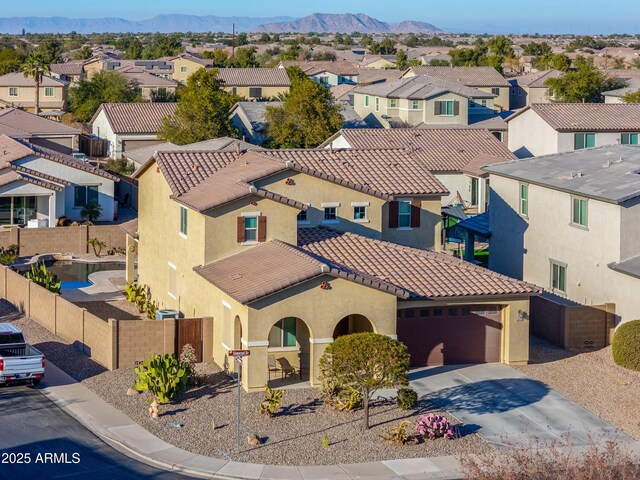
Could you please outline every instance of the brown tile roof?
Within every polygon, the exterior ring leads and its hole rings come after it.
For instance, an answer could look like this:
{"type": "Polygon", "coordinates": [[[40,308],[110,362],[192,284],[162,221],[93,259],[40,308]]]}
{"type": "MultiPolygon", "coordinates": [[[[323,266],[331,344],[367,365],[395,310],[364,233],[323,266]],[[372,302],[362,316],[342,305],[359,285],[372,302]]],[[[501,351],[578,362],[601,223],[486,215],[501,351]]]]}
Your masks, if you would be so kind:
{"type": "Polygon", "coordinates": [[[78,135],[81,133],[79,129],[72,128],[59,122],[52,121],[41,116],[35,115],[16,108],[8,108],[0,110],[0,133],[4,133],[15,138],[30,138],[31,136],[60,135],[78,135]]]}
{"type": "Polygon", "coordinates": [[[446,254],[413,248],[373,239],[351,233],[343,233],[320,227],[298,230],[298,245],[305,251],[325,260],[333,268],[355,271],[367,276],[371,276],[394,285],[408,293],[411,299],[430,298],[483,296],[494,295],[526,295],[539,293],[541,289],[534,285],[507,277],[446,254]]]}
{"type": "Polygon", "coordinates": [[[491,93],[479,90],[456,82],[452,82],[434,77],[417,75],[412,77],[406,77],[395,81],[371,84],[366,86],[360,86],[352,91],[356,94],[364,94],[388,98],[395,98],[419,100],[422,99],[429,99],[443,94],[449,92],[457,94],[467,98],[493,98],[496,96],[491,93]]]}
{"type": "Polygon", "coordinates": [[[51,72],[60,75],[65,75],[69,76],[82,75],[83,71],[84,62],[67,62],[65,63],[50,64],[50,68],[51,72]]]}
{"type": "Polygon", "coordinates": [[[615,104],[593,103],[557,103],[553,104],[533,104],[519,111],[507,119],[508,122],[530,109],[537,113],[543,120],[556,130],[561,131],[630,131],[637,132],[640,128],[640,104],[615,104]]]}
{"type": "Polygon", "coordinates": [[[58,192],[62,190],[61,186],[43,179],[39,176],[31,175],[27,175],[26,173],[13,170],[9,170],[3,173],[0,173],[0,187],[8,185],[18,181],[22,181],[58,192]]]}
{"type": "Polygon", "coordinates": [[[480,129],[377,129],[343,129],[324,142],[320,147],[327,147],[335,138],[343,137],[352,148],[400,148],[405,150],[408,155],[418,160],[430,170],[435,172],[444,171],[460,171],[479,155],[489,155],[505,161],[516,159],[515,155],[509,151],[505,144],[496,139],[489,131],[480,129]]]}
{"type": "Polygon", "coordinates": [[[223,80],[226,86],[246,86],[250,87],[269,86],[291,86],[290,80],[285,69],[277,68],[219,68],[217,71],[218,78],[223,80]]]}
{"type": "Polygon", "coordinates": [[[448,81],[453,82],[472,87],[506,87],[510,86],[509,82],[493,67],[442,67],[420,66],[415,66],[408,69],[417,75],[426,75],[448,81]]]}
{"type": "Polygon", "coordinates": [[[135,239],[139,239],[138,226],[138,217],[129,221],[123,223],[118,226],[126,233],[126,234],[135,239]]]}
{"type": "Polygon", "coordinates": [[[290,168],[305,173],[376,196],[387,199],[400,195],[441,195],[449,193],[446,188],[429,170],[419,158],[410,154],[404,149],[297,149],[293,150],[271,150],[253,151],[250,155],[258,155],[277,159],[282,162],[289,162],[290,168]]]}
{"type": "Polygon", "coordinates": [[[545,81],[550,78],[558,78],[565,74],[564,72],[551,69],[550,69],[515,77],[509,79],[509,82],[515,84],[522,86],[527,86],[531,88],[546,88],[545,81]]]}
{"type": "Polygon", "coordinates": [[[114,70],[114,71],[123,75],[127,78],[134,81],[141,87],[177,87],[178,82],[155,75],[146,71],[143,67],[130,66],[126,66],[114,70]]]}
{"type": "Polygon", "coordinates": [[[299,67],[305,74],[309,76],[318,74],[324,72],[329,72],[341,76],[359,76],[359,71],[351,62],[345,61],[283,61],[279,64],[284,68],[295,66],[299,67]]]}
{"type": "Polygon", "coordinates": [[[120,134],[125,133],[156,134],[161,126],[164,117],[175,115],[177,103],[159,102],[157,103],[103,103],[94,116],[91,123],[96,119],[100,112],[104,111],[114,133],[120,134]]]}
{"type": "MultiPolygon", "coordinates": [[[[15,72],[9,73],[0,76],[0,86],[5,87],[30,87],[35,89],[33,78],[24,76],[23,72],[15,72]]],[[[68,82],[44,75],[41,82],[41,87],[59,87],[66,86],[70,83],[68,82]]]]}
{"type": "Polygon", "coordinates": [[[34,170],[23,166],[11,164],[11,168],[19,173],[39,178],[43,180],[60,184],[66,186],[70,184],[71,182],[67,180],[34,170]]]}

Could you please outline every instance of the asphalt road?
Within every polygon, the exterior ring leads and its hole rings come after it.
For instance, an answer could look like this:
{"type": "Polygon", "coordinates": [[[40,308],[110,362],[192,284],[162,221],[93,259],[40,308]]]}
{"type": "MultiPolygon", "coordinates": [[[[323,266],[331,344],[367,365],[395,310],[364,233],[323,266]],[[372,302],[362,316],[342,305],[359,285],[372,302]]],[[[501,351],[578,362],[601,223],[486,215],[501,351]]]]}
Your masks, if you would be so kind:
{"type": "Polygon", "coordinates": [[[152,467],[132,459],[110,447],[35,389],[24,386],[0,387],[0,480],[65,479],[75,479],[88,478],[92,480],[151,479],[163,480],[192,478],[152,467]]]}

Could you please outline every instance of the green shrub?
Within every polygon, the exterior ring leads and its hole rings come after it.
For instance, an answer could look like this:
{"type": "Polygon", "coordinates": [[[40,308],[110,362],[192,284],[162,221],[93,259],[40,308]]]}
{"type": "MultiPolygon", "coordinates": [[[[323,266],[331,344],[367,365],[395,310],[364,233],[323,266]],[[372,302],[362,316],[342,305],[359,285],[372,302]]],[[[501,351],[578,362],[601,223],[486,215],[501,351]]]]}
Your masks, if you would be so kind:
{"type": "Polygon", "coordinates": [[[272,416],[279,407],[283,397],[285,390],[280,390],[272,389],[265,384],[265,399],[262,401],[258,410],[262,414],[272,416]]]}
{"type": "Polygon", "coordinates": [[[138,376],[136,383],[136,389],[140,391],[148,390],[154,397],[158,403],[167,403],[171,401],[175,395],[185,390],[188,377],[190,373],[188,365],[179,361],[173,355],[165,354],[163,355],[157,355],[148,359],[136,368],[135,372],[138,376]]]}
{"type": "Polygon", "coordinates": [[[136,305],[140,313],[144,313],[147,302],[146,285],[140,285],[132,282],[128,282],[125,286],[125,290],[127,301],[136,305]]]}
{"type": "Polygon", "coordinates": [[[30,271],[26,273],[25,277],[30,280],[39,285],[54,293],[60,293],[61,287],[61,283],[56,274],[50,271],[43,262],[39,264],[33,264],[30,271]]]}
{"type": "Polygon", "coordinates": [[[4,265],[10,265],[16,262],[19,252],[19,245],[13,244],[6,248],[0,246],[0,263],[4,265]]]}
{"type": "Polygon", "coordinates": [[[417,404],[418,399],[418,395],[416,391],[411,388],[407,387],[403,387],[398,390],[397,397],[397,404],[400,409],[405,410],[410,410],[415,408],[417,404]]]}
{"type": "Polygon", "coordinates": [[[92,223],[96,221],[100,216],[102,211],[102,207],[96,202],[92,202],[86,204],[81,210],[80,214],[82,218],[87,218],[88,221],[92,223]]]}
{"type": "Polygon", "coordinates": [[[412,423],[407,420],[405,420],[400,422],[395,426],[390,427],[387,431],[382,437],[385,441],[399,445],[404,445],[408,443],[415,442],[415,437],[409,434],[406,428],[412,423]]]}
{"type": "Polygon", "coordinates": [[[613,359],[616,364],[632,370],[640,371],[640,320],[636,320],[622,323],[616,330],[612,344],[613,359]]]}

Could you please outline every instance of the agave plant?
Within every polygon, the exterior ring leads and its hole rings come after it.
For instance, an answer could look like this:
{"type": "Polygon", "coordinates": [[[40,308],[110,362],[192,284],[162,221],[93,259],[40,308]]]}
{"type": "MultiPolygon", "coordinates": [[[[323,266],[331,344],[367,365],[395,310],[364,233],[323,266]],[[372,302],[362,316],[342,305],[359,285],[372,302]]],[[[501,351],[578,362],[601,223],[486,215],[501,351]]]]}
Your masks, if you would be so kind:
{"type": "Polygon", "coordinates": [[[138,366],[135,371],[138,377],[136,383],[136,389],[140,391],[148,390],[153,396],[154,400],[160,403],[167,403],[171,401],[175,395],[185,390],[190,371],[189,367],[186,363],[182,363],[172,355],[166,354],[162,355],[157,355],[148,359],[138,366]]]}
{"type": "Polygon", "coordinates": [[[39,285],[54,293],[60,293],[61,287],[61,283],[56,274],[50,271],[46,266],[44,262],[37,264],[33,264],[30,271],[26,273],[25,277],[30,280],[39,285]]]}

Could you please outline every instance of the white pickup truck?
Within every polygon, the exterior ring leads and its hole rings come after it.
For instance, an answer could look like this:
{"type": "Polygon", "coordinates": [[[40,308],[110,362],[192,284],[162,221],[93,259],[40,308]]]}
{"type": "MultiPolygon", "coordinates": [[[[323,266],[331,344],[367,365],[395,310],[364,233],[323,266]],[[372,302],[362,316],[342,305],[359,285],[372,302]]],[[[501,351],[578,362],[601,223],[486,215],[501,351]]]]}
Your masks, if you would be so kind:
{"type": "Polygon", "coordinates": [[[15,383],[27,383],[35,387],[45,375],[45,359],[43,354],[32,346],[26,343],[23,333],[19,328],[12,324],[6,323],[0,323],[0,386],[15,383]]]}

